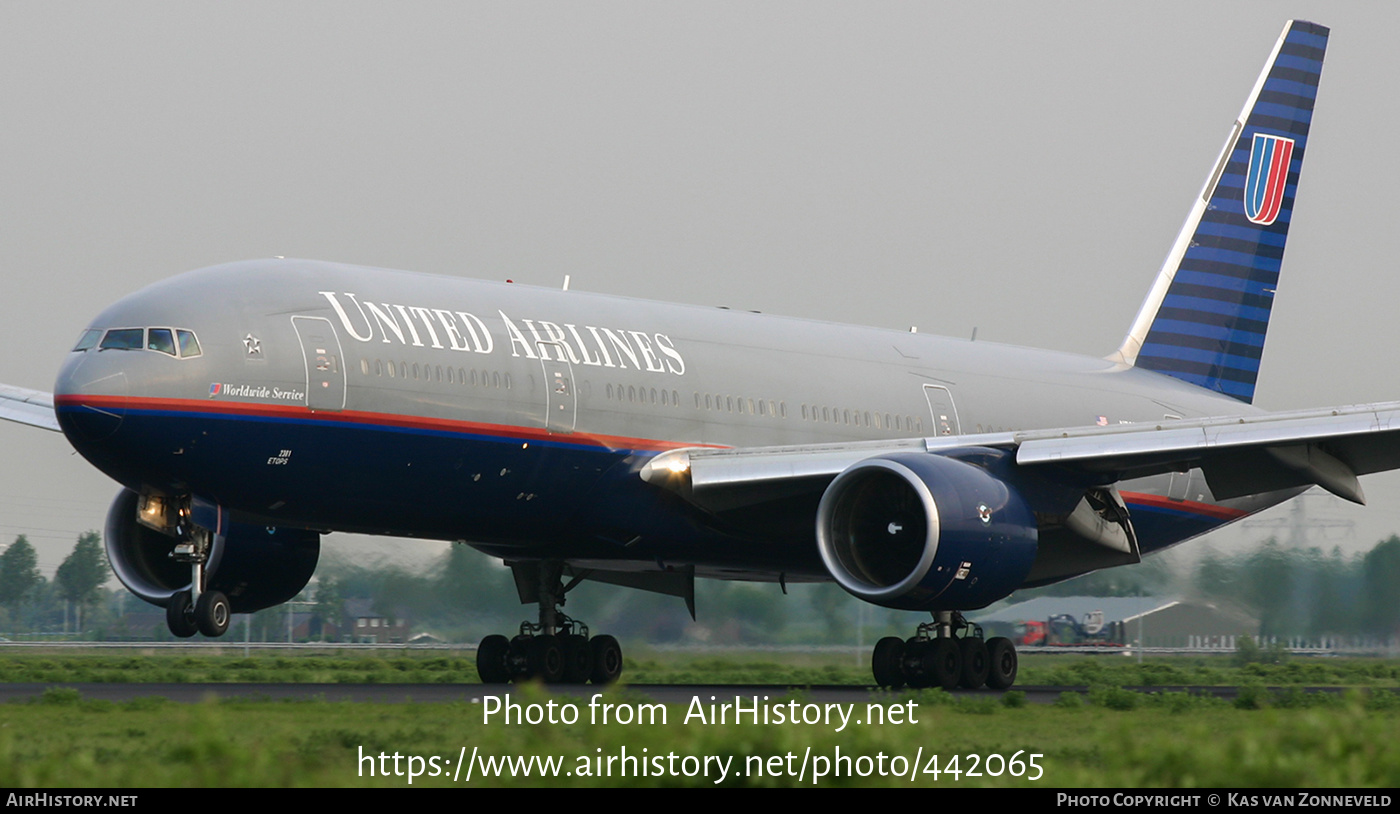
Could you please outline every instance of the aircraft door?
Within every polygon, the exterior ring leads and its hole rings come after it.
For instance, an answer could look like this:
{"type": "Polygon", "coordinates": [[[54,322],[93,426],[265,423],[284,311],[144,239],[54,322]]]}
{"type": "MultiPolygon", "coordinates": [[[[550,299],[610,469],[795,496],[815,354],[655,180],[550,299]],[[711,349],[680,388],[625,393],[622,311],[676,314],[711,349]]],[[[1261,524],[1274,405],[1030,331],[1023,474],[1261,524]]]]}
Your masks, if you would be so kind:
{"type": "Polygon", "coordinates": [[[944,386],[925,384],[923,390],[931,412],[933,435],[937,436],[956,435],[960,434],[959,424],[955,406],[950,391],[944,386]]]}
{"type": "Polygon", "coordinates": [[[574,432],[577,414],[576,389],[568,349],[558,342],[539,342],[539,348],[545,389],[546,406],[545,427],[548,432],[565,434],[574,432]]]}
{"type": "Polygon", "coordinates": [[[307,381],[306,405],[314,411],[339,411],[344,409],[346,397],[346,381],[341,346],[333,326],[328,319],[319,317],[293,316],[292,321],[299,338],[304,358],[307,381]]]}

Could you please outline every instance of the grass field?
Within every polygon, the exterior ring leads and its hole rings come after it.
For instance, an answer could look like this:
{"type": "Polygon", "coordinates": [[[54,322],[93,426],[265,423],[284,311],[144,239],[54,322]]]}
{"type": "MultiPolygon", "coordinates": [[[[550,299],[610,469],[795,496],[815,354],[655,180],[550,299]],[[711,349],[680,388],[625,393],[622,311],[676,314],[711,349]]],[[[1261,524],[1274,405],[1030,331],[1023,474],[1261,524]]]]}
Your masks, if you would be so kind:
{"type": "MultiPolygon", "coordinates": [[[[1400,705],[1379,695],[1324,698],[1319,705],[1240,709],[1228,703],[1174,694],[1150,695],[1103,690],[1089,702],[1015,706],[989,698],[958,701],[936,690],[889,698],[917,722],[849,725],[840,733],[834,725],[686,722],[686,707],[668,707],[665,722],[590,724],[588,703],[574,699],[580,720],[573,724],[483,722],[483,705],[210,702],[187,706],[152,697],[122,704],[82,699],[74,690],[50,690],[39,702],[0,706],[0,784],[7,787],[132,786],[408,786],[408,769],[416,768],[415,786],[468,785],[463,776],[452,777],[460,755],[554,757],[574,775],[542,777],[538,761],[500,777],[483,777],[478,762],[470,785],[752,785],[771,786],[814,785],[812,775],[827,761],[818,785],[882,785],[1116,787],[1223,786],[1250,787],[1395,787],[1400,784],[1400,705]],[[623,752],[654,762],[632,765],[630,775],[649,769],[646,777],[619,776],[625,764],[614,760],[610,777],[579,776],[580,769],[599,773],[623,752]],[[703,757],[730,760],[722,780],[718,762],[701,774],[703,757]],[[375,763],[378,754],[401,755],[397,775],[392,761],[375,763]],[[879,766],[905,774],[881,777],[876,760],[879,766]],[[806,756],[804,778],[794,776],[806,756]],[[910,763],[920,768],[910,780],[910,763]]],[[[642,705],[623,690],[608,697],[614,708],[642,705]]],[[[519,703],[547,704],[547,695],[526,693],[519,703]]],[[[859,703],[853,721],[869,712],[859,703]]]]}
{"type": "MultiPolygon", "coordinates": [[[[473,652],[420,651],[291,653],[278,652],[187,655],[164,649],[141,653],[0,651],[0,682],[215,683],[477,683],[473,652]]],[[[1400,661],[1374,658],[1295,658],[1280,664],[1238,664],[1227,656],[1148,657],[1143,663],[1118,655],[1032,654],[1023,655],[1017,684],[1064,686],[1098,685],[1129,686],[1235,686],[1246,684],[1378,687],[1400,687],[1400,661]]],[[[868,666],[858,666],[851,657],[828,653],[733,651],[717,655],[649,651],[637,647],[638,655],[627,660],[623,676],[631,684],[691,684],[867,685],[872,681],[868,666]]]]}
{"type": "MultiPolygon", "coordinates": [[[[810,711],[801,689],[773,702],[768,722],[699,719],[688,707],[666,707],[664,724],[646,700],[625,688],[610,691],[605,701],[647,723],[596,723],[586,700],[561,697],[555,703],[556,723],[484,721],[484,705],[231,701],[186,705],[151,697],[120,704],[82,698],[74,689],[54,688],[32,703],[0,705],[0,785],[11,787],[112,786],[409,786],[409,769],[419,772],[411,785],[798,785],[844,785],[1127,787],[1400,787],[1400,694],[1400,664],[1376,659],[1295,660],[1282,665],[1233,665],[1229,659],[1151,659],[1141,665],[1122,657],[1031,656],[1024,660],[1022,683],[1090,685],[1089,695],[1068,694],[1052,705],[1027,705],[1019,693],[958,698],[931,690],[883,695],[880,706],[916,720],[870,724],[865,703],[852,704],[848,724],[776,722],[774,709],[810,711]],[[1234,703],[1168,692],[1139,693],[1122,686],[1204,684],[1242,686],[1234,703]],[[526,765],[495,765],[499,776],[483,777],[485,759],[532,758],[526,765]],[[1304,694],[1301,685],[1354,686],[1344,695],[1304,694]],[[470,784],[457,763],[477,750],[470,784]],[[542,759],[557,760],[558,775],[542,776],[542,759]],[[568,702],[578,719],[563,723],[568,702]]],[[[470,656],[406,655],[387,658],[357,654],[218,656],[21,653],[0,655],[0,681],[475,681],[470,656]]],[[[820,655],[735,654],[698,656],[644,653],[627,667],[633,682],[802,684],[867,683],[863,670],[820,655]]],[[[551,698],[541,688],[523,688],[516,701],[544,716],[551,698]]]]}

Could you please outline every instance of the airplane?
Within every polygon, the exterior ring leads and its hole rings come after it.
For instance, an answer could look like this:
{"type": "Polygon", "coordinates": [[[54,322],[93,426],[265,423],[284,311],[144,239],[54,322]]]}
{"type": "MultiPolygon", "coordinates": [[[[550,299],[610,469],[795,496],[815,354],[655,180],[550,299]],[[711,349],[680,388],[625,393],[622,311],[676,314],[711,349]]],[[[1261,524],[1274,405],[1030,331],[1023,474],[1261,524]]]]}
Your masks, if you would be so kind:
{"type": "Polygon", "coordinates": [[[1400,402],[1269,414],[1251,406],[1329,30],[1303,20],[1286,24],[1121,346],[1106,358],[582,292],[285,258],[230,263],[181,274],[123,298],[95,317],[66,358],[51,393],[0,385],[0,417],[63,433],[82,456],[121,485],[107,517],[105,546],[115,574],[139,598],[164,608],[172,634],[222,636],[231,616],[287,602],[312,579],[323,535],[335,531],[464,542],[507,563],[522,601],[539,609],[514,637],[488,635],[476,651],[482,681],[616,682],[623,666],[619,642],[562,613],[568,591],[588,580],[680,597],[693,613],[696,578],[834,583],[878,606],[931,613],[909,638],[883,637],[871,655],[877,685],[1010,688],[1017,677],[1017,649],[963,617],[1019,590],[1131,563],[1318,487],[1363,503],[1358,475],[1400,467],[1400,402]]]}

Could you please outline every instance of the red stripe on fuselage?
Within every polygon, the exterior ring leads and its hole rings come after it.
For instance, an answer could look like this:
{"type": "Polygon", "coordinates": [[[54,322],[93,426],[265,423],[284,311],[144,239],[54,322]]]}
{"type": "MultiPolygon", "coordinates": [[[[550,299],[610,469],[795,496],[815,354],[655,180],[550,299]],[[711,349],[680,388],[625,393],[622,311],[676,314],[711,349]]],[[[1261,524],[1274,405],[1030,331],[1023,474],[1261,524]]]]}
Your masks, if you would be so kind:
{"type": "Polygon", "coordinates": [[[310,420],[349,424],[363,424],[393,428],[418,429],[491,436],[526,441],[530,440],[617,449],[660,451],[686,447],[724,448],[720,445],[678,442],[585,433],[555,434],[545,429],[437,418],[350,410],[334,412],[312,410],[306,406],[186,399],[90,396],[56,394],[53,401],[56,407],[82,406],[111,410],[142,410],[209,414],[230,417],[262,417],[310,420]]]}
{"type": "Polygon", "coordinates": [[[1177,500],[1158,495],[1133,492],[1121,492],[1124,501],[1130,504],[1134,503],[1157,508],[1162,508],[1194,514],[1202,515],[1225,521],[1235,520],[1250,514],[1245,511],[1222,506],[1191,501],[1177,500]]]}

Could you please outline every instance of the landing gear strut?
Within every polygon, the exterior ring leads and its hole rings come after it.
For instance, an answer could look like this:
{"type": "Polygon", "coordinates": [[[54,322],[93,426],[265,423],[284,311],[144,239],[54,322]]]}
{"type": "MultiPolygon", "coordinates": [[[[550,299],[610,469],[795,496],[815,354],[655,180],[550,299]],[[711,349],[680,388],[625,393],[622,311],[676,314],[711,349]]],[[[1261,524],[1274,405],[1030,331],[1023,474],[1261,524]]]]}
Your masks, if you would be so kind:
{"type": "Polygon", "coordinates": [[[562,583],[563,565],[562,561],[545,561],[528,567],[515,565],[518,588],[522,576],[535,578],[522,594],[535,596],[539,609],[539,623],[523,622],[517,635],[510,640],[501,634],[484,637],[478,648],[477,657],[478,673],[483,683],[500,683],[538,679],[546,683],[593,684],[611,684],[619,679],[622,668],[621,647],[614,637],[606,635],[590,637],[588,626],[563,614],[559,609],[565,602],[565,594],[583,580],[582,576],[574,577],[567,586],[562,583]]]}
{"type": "Polygon", "coordinates": [[[1008,689],[1014,682],[1017,671],[1017,656],[1013,642],[1003,636],[985,640],[980,626],[969,623],[956,611],[934,612],[935,621],[920,624],[915,635],[907,640],[891,637],[882,638],[875,646],[872,656],[872,671],[877,685],[894,690],[907,685],[914,688],[931,687],[977,689],[983,686],[999,690],[1008,689]]]}
{"type": "Polygon", "coordinates": [[[190,638],[197,632],[211,638],[222,636],[227,631],[231,618],[231,607],[228,599],[221,591],[205,589],[205,577],[204,566],[208,559],[213,535],[206,529],[191,525],[169,556],[177,562],[189,564],[191,571],[191,588],[174,594],[169,599],[166,610],[167,624],[172,634],[180,638],[190,638]]]}

